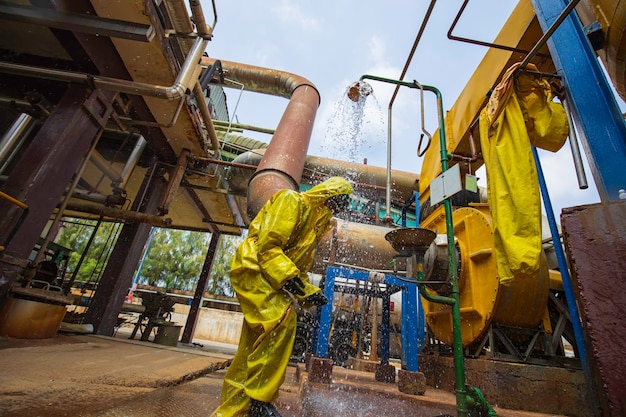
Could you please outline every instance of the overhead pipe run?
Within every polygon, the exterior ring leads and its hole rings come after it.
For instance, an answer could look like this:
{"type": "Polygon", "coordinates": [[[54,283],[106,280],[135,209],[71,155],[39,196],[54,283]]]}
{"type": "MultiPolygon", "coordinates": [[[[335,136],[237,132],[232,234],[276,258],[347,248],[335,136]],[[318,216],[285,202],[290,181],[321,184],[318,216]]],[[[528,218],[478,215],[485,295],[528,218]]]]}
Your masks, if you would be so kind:
{"type": "Polygon", "coordinates": [[[78,202],[74,201],[70,201],[66,206],[64,211],[77,211],[83,213],[89,213],[126,221],[150,224],[152,226],[164,228],[171,226],[172,222],[172,218],[165,218],[161,216],[153,215],[140,212],[125,210],[97,205],[78,202]]]}
{"type": "MultiPolygon", "coordinates": [[[[190,20],[183,0],[167,0],[166,5],[173,18],[173,23],[174,29],[178,32],[186,34],[193,33],[194,23],[198,34],[201,38],[207,40],[211,38],[213,29],[207,25],[200,3],[196,0],[190,0],[189,5],[193,16],[194,22],[190,20]]],[[[196,78],[191,89],[195,99],[200,115],[200,117],[205,126],[210,141],[210,145],[209,149],[219,151],[219,142],[212,122],[212,118],[204,96],[204,90],[196,78]]],[[[188,40],[182,41],[187,45],[188,40]]],[[[219,158],[218,153],[214,157],[219,158]]]]}
{"type": "Polygon", "coordinates": [[[5,133],[0,140],[0,161],[5,159],[18,141],[31,125],[33,118],[29,115],[25,113],[21,113],[17,118],[9,129],[5,133]]]}
{"type": "MultiPolygon", "coordinates": [[[[357,184],[366,184],[371,187],[386,187],[387,181],[385,168],[369,165],[349,162],[309,155],[306,158],[303,177],[312,179],[315,174],[322,175],[342,175],[348,177],[357,184]]],[[[403,201],[409,200],[418,187],[418,175],[410,172],[395,170],[391,170],[391,192],[396,199],[403,201]]],[[[242,191],[246,189],[247,183],[251,176],[250,170],[230,169],[229,186],[236,191],[242,191]]],[[[266,150],[261,148],[240,154],[233,162],[247,166],[254,165],[258,166],[266,150]]]]}
{"type": "Polygon", "coordinates": [[[66,82],[72,82],[94,86],[96,88],[108,91],[119,92],[135,95],[155,97],[164,99],[173,100],[182,98],[191,87],[192,83],[196,81],[199,69],[198,64],[208,42],[198,37],[194,43],[173,84],[167,87],[145,83],[75,72],[58,70],[19,64],[0,62],[0,72],[23,76],[66,82]]]}
{"type": "Polygon", "coordinates": [[[167,190],[157,211],[162,215],[167,214],[181,183],[189,160],[189,155],[192,153],[187,149],[183,149],[179,155],[176,166],[171,174],[167,190]]]}
{"type": "MultiPolygon", "coordinates": [[[[289,103],[277,127],[270,143],[259,165],[248,186],[248,214],[253,218],[266,201],[277,191],[283,189],[298,190],[304,168],[315,117],[320,101],[319,93],[313,84],[305,78],[286,72],[220,60],[224,71],[230,79],[243,84],[245,90],[289,98],[289,103]]],[[[216,60],[204,57],[201,64],[208,67],[214,64],[216,60]]]]}

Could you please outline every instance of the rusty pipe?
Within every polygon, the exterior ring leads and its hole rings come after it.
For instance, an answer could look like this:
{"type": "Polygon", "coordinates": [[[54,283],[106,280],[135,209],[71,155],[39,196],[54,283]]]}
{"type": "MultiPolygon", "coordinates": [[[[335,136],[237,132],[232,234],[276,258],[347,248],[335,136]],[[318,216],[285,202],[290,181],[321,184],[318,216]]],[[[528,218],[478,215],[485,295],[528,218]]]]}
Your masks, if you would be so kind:
{"type": "MultiPolygon", "coordinates": [[[[260,163],[248,186],[248,213],[253,218],[266,201],[279,189],[298,189],[304,167],[316,112],[320,102],[319,93],[313,84],[305,78],[286,72],[220,60],[224,71],[230,79],[244,84],[245,90],[288,98],[290,100],[260,163]]],[[[210,66],[216,61],[210,58],[202,58],[202,65],[210,66]]]]}
{"type": "Polygon", "coordinates": [[[177,163],[171,175],[166,192],[158,208],[159,214],[163,215],[167,214],[177,192],[186,170],[191,151],[187,149],[183,149],[180,153],[178,157],[177,163]]]}
{"type": "MultiPolygon", "coordinates": [[[[227,61],[220,59],[224,73],[232,80],[244,84],[244,90],[286,98],[291,98],[296,88],[303,85],[307,85],[315,89],[315,85],[305,78],[288,72],[227,61]]],[[[218,59],[208,57],[202,57],[200,63],[201,67],[211,67],[218,59]]],[[[318,95],[318,106],[319,104],[319,93],[318,95]]]]}
{"type": "Polygon", "coordinates": [[[204,92],[199,82],[197,80],[193,87],[192,91],[196,99],[201,118],[205,125],[210,141],[211,145],[210,149],[213,150],[219,151],[220,147],[219,142],[212,119],[211,115],[205,100],[204,92]]]}
{"type": "Polygon", "coordinates": [[[119,182],[121,179],[121,174],[116,168],[112,166],[110,162],[105,159],[100,153],[94,150],[90,156],[89,159],[99,170],[113,182],[119,182]]]}
{"type": "Polygon", "coordinates": [[[319,96],[318,91],[308,85],[303,85],[296,89],[280,121],[256,172],[251,179],[248,188],[248,211],[251,217],[255,216],[266,201],[277,191],[284,188],[298,190],[306,159],[315,116],[319,102],[319,96]]]}
{"type": "Polygon", "coordinates": [[[212,25],[208,25],[206,21],[200,0],[189,0],[189,3],[193,18],[195,24],[199,35],[207,37],[211,37],[215,26],[217,22],[217,16],[215,4],[215,1],[213,0],[212,3],[214,15],[214,20],[212,25]]]}
{"type": "Polygon", "coordinates": [[[73,201],[70,201],[66,206],[64,211],[68,210],[99,215],[106,217],[133,222],[149,224],[156,227],[169,227],[172,223],[171,219],[160,216],[139,212],[107,207],[95,204],[91,204],[73,201]]]}
{"type": "MultiPolygon", "coordinates": [[[[387,185],[386,168],[309,155],[306,159],[303,174],[304,178],[312,179],[314,175],[330,176],[337,175],[349,176],[355,184],[365,184],[386,189],[387,185]]],[[[406,201],[419,189],[418,184],[419,174],[397,170],[391,170],[390,190],[394,199],[406,201]]],[[[249,170],[239,169],[238,165],[234,165],[229,180],[229,184],[233,190],[244,191],[252,174],[249,170]]],[[[266,150],[261,148],[240,154],[233,162],[247,168],[251,166],[258,166],[266,150]]]]}

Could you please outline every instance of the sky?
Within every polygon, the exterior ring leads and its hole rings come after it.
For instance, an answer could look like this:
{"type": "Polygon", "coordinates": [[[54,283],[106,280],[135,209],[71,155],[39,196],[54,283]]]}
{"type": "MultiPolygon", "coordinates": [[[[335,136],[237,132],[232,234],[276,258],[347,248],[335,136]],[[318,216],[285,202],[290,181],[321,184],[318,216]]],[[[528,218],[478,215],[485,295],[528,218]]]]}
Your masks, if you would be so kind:
{"type": "MultiPolygon", "coordinates": [[[[367,158],[367,164],[387,167],[387,132],[388,108],[395,85],[372,81],[373,95],[366,100],[363,117],[356,128],[360,133],[360,142],[340,145],[337,138],[345,138],[354,133],[344,122],[354,124],[353,113],[346,115],[346,88],[366,73],[392,79],[400,78],[430,1],[396,0],[389,2],[336,0],[332,2],[319,2],[299,0],[273,0],[265,3],[255,0],[216,0],[217,18],[213,38],[206,50],[209,57],[294,73],[311,81],[321,94],[321,103],[316,118],[309,151],[310,155],[360,162],[367,158]]],[[[449,40],[446,35],[463,0],[444,0],[436,4],[404,79],[437,87],[442,92],[444,111],[450,109],[487,50],[485,47],[449,40]]],[[[421,131],[420,96],[418,90],[401,87],[392,107],[392,169],[420,173],[422,160],[416,154],[421,131]]],[[[540,151],[540,157],[555,215],[558,219],[562,208],[599,202],[599,197],[585,159],[589,189],[579,190],[568,142],[560,151],[554,154],[540,151]]],[[[470,2],[454,31],[453,35],[486,41],[493,41],[518,0],[482,0],[470,2]]],[[[287,99],[226,88],[230,115],[241,123],[267,128],[275,128],[288,103],[287,99]]],[[[434,95],[425,94],[425,128],[432,133],[438,126],[434,95]]],[[[271,139],[270,135],[244,130],[243,135],[265,142],[271,139]]],[[[208,23],[213,22],[212,5],[208,0],[201,0],[208,23]]],[[[484,168],[478,171],[479,185],[486,185],[484,168]]]]}

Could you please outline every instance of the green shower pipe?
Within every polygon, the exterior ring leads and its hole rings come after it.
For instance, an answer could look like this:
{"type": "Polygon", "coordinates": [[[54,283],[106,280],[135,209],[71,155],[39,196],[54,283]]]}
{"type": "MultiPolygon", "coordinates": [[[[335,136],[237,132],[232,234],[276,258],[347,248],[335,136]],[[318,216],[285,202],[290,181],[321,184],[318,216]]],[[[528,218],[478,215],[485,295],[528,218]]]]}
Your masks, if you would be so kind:
{"type": "MultiPolygon", "coordinates": [[[[452,215],[452,206],[449,199],[444,199],[444,205],[449,265],[449,273],[451,289],[451,297],[434,296],[427,292],[424,284],[419,284],[420,277],[423,283],[423,272],[418,272],[418,286],[421,294],[429,301],[442,304],[450,305],[452,309],[453,347],[455,374],[455,390],[458,416],[463,417],[468,416],[468,405],[475,403],[465,385],[465,379],[463,349],[462,345],[459,286],[457,271],[457,261],[455,251],[453,222],[452,215]]],[[[367,74],[360,77],[360,81],[367,79],[433,92],[436,96],[438,111],[440,147],[440,156],[442,172],[447,171],[449,167],[448,162],[450,156],[447,152],[447,146],[445,134],[445,125],[442,96],[439,90],[433,86],[421,85],[416,81],[411,82],[389,79],[367,74]]]]}

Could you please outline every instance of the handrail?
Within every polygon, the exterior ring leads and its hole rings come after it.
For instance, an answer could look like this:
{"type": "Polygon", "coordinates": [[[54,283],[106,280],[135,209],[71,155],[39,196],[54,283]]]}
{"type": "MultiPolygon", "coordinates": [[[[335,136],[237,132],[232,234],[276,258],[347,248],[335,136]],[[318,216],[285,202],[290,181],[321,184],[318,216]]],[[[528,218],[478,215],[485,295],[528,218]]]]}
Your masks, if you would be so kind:
{"type": "Polygon", "coordinates": [[[24,210],[22,214],[11,231],[8,235],[4,243],[0,247],[0,253],[4,252],[8,244],[12,239],[23,222],[28,213],[28,209],[29,209],[27,204],[5,193],[0,191],[0,198],[4,199],[17,206],[24,210]]]}
{"type": "Polygon", "coordinates": [[[16,205],[25,210],[29,209],[28,208],[28,205],[16,199],[5,193],[0,191],[0,198],[2,198],[16,205]]]}

